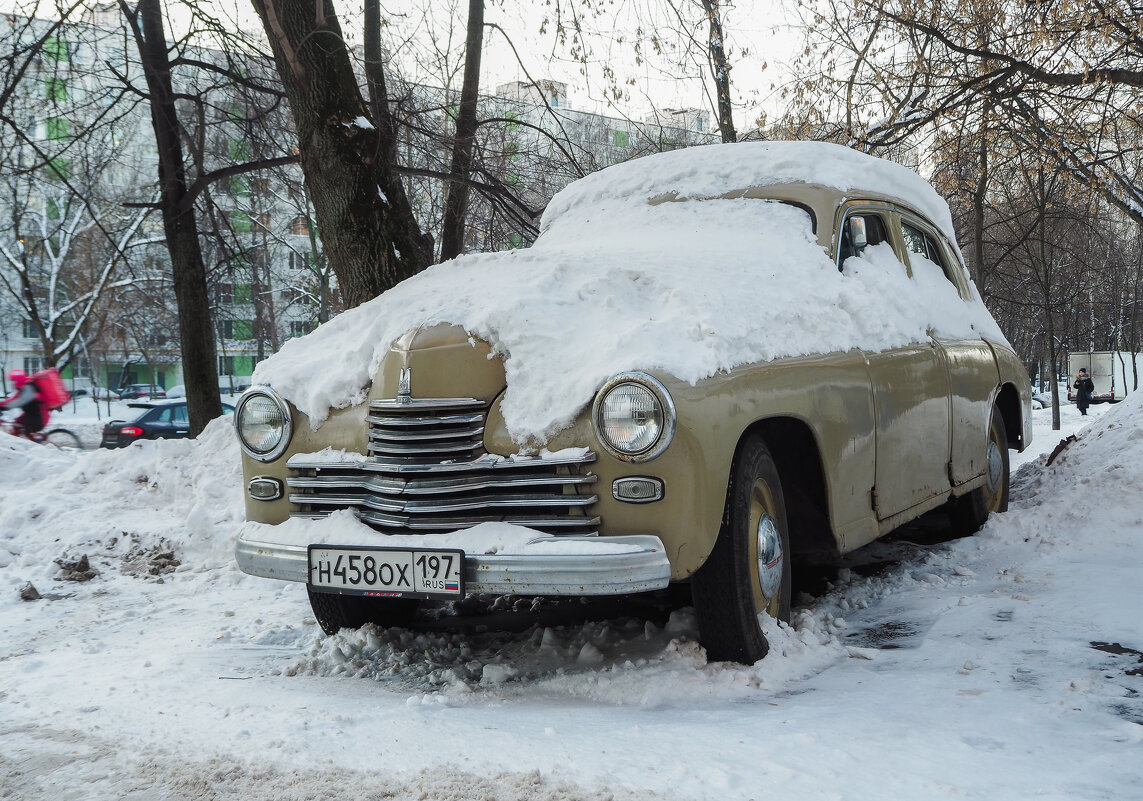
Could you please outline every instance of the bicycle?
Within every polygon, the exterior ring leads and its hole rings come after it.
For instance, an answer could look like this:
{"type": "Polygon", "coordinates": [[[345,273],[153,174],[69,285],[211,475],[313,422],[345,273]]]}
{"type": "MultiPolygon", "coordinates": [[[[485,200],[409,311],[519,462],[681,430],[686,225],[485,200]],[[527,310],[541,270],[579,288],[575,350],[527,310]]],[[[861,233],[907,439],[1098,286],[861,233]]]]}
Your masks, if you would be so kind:
{"type": "Polygon", "coordinates": [[[23,428],[14,420],[0,419],[0,431],[15,436],[30,440],[42,444],[49,445],[61,450],[83,450],[83,445],[78,435],[68,429],[60,427],[52,427],[30,435],[24,432],[23,428]]]}

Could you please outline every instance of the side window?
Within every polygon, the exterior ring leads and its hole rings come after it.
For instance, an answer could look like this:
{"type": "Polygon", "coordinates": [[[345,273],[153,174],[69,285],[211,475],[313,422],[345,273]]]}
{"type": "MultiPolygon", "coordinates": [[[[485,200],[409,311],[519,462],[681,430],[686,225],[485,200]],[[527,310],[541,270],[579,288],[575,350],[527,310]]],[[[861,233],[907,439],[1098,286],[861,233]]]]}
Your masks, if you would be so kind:
{"type": "Polygon", "coordinates": [[[173,414],[173,422],[184,424],[188,422],[187,411],[187,406],[179,406],[172,409],[171,410],[173,414]]]}
{"type": "Polygon", "coordinates": [[[853,239],[853,230],[859,231],[864,230],[865,240],[865,246],[877,245],[887,240],[887,228],[881,215],[874,212],[864,211],[860,211],[846,214],[843,220],[838,250],[838,269],[840,270],[846,259],[856,255],[860,255],[861,246],[855,246],[853,239]]]}
{"type": "Polygon", "coordinates": [[[171,422],[171,409],[168,408],[160,410],[158,414],[153,418],[155,422],[167,423],[171,422]]]}
{"type": "Polygon", "coordinates": [[[910,254],[910,260],[915,275],[925,260],[935,266],[946,279],[955,286],[956,282],[950,275],[948,264],[936,239],[931,234],[903,220],[901,226],[902,235],[906,248],[910,254]]]}

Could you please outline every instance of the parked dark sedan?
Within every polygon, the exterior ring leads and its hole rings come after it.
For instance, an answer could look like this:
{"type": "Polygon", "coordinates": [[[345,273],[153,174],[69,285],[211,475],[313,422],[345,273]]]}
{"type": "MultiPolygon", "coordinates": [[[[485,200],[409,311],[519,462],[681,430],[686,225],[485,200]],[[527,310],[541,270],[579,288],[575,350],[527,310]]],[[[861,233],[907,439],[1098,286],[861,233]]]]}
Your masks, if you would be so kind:
{"type": "MultiPolygon", "coordinates": [[[[189,434],[189,424],[186,401],[182,399],[139,402],[127,404],[131,408],[137,408],[142,410],[140,414],[130,421],[116,420],[109,421],[103,429],[101,447],[108,448],[123,448],[138,440],[168,438],[186,438],[189,434]]],[[[235,410],[231,404],[223,403],[223,414],[230,414],[235,410]]]]}

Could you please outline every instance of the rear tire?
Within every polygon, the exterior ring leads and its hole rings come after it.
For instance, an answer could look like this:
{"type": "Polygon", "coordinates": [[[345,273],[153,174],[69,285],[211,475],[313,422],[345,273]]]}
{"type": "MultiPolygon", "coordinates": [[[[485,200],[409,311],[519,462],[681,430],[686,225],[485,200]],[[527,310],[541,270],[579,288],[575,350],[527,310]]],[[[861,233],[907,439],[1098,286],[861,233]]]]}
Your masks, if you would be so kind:
{"type": "Polygon", "coordinates": [[[710,661],[733,661],[749,665],[764,657],[769,647],[761,627],[759,613],[765,613],[779,620],[788,621],[791,607],[791,572],[787,518],[783,493],[777,468],[763,439],[754,435],[742,443],[732,474],[722,526],[714,548],[705,564],[691,579],[692,595],[698,621],[700,643],[705,647],[710,661]]]}
{"type": "Polygon", "coordinates": [[[1009,502],[1010,476],[1010,464],[1005,423],[999,409],[994,407],[992,412],[986,449],[986,483],[952,502],[949,511],[953,527],[956,532],[966,536],[975,533],[984,525],[990,515],[1007,511],[1009,502]]]}
{"type": "Polygon", "coordinates": [[[417,599],[378,599],[359,596],[316,592],[307,585],[307,591],[314,616],[323,631],[328,635],[333,635],[343,628],[358,629],[363,625],[371,622],[383,627],[402,626],[407,625],[415,615],[420,603],[417,599]]]}

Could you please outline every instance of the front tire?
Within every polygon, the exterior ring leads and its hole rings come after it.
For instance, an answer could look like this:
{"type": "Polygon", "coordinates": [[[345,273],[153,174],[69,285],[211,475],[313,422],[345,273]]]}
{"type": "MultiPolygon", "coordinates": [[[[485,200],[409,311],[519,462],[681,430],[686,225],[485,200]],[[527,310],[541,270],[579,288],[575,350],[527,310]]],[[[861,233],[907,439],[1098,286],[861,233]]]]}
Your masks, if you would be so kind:
{"type": "Polygon", "coordinates": [[[307,591],[314,616],[322,630],[328,635],[336,634],[342,628],[356,629],[369,622],[386,627],[407,625],[413,618],[419,606],[419,601],[414,599],[377,599],[360,596],[317,592],[307,585],[307,591]]]}
{"type": "Polygon", "coordinates": [[[709,661],[733,661],[750,665],[765,657],[769,647],[761,627],[759,613],[765,613],[779,620],[788,621],[791,607],[791,572],[787,518],[783,492],[777,468],[765,443],[759,436],[753,436],[744,441],[737,456],[730,483],[726,508],[720,533],[708,560],[692,578],[692,596],[698,621],[700,642],[706,649],[709,661]]]}
{"type": "Polygon", "coordinates": [[[1003,417],[998,408],[993,407],[986,449],[986,483],[966,495],[954,500],[950,508],[950,516],[955,532],[965,535],[973,534],[983,526],[991,514],[1007,511],[1009,502],[1010,476],[1010,464],[1006,428],[1003,417]]]}
{"type": "Polygon", "coordinates": [[[72,432],[66,429],[59,428],[50,430],[44,433],[45,442],[62,450],[82,450],[82,444],[78,436],[72,432]]]}

